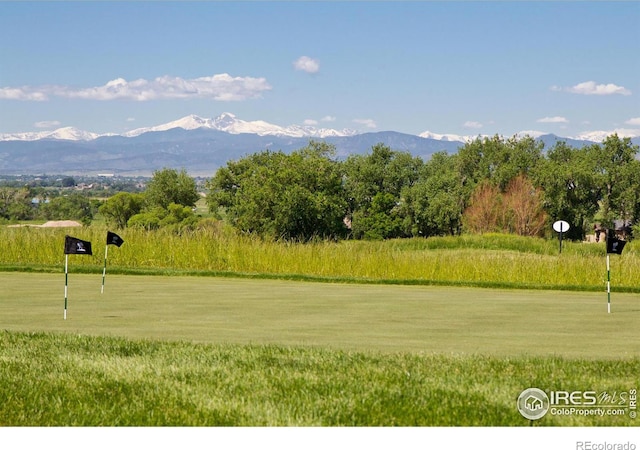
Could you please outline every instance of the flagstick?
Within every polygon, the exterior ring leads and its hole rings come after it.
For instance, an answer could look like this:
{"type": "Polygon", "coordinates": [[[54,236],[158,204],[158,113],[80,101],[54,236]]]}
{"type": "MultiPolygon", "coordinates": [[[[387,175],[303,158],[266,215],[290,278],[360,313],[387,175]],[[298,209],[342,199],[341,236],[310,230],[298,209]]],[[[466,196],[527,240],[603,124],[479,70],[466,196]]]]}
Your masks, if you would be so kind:
{"type": "Polygon", "coordinates": [[[607,304],[608,313],[610,313],[610,265],[609,254],[606,255],[607,273],[607,288],[608,306],[607,304]]]}
{"type": "Polygon", "coordinates": [[[102,280],[101,295],[104,291],[104,288],[106,272],[107,259],[108,247],[108,243],[105,247],[105,254],[103,272],[102,280]]]}
{"type": "Polygon", "coordinates": [[[65,295],[64,304],[64,320],[66,320],[67,316],[67,304],[68,284],[68,254],[65,254],[65,280],[64,297],[65,295]]]}

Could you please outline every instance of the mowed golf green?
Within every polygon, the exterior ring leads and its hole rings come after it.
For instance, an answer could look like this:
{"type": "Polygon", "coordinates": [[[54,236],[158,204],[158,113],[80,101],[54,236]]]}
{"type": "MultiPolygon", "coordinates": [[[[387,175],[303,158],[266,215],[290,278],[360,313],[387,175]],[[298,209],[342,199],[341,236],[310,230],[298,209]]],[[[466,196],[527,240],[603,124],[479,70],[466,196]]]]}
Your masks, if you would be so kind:
{"type": "Polygon", "coordinates": [[[637,331],[640,318],[640,295],[612,292],[611,297],[611,314],[607,314],[607,294],[588,292],[505,290],[446,287],[317,283],[276,280],[204,277],[107,275],[105,292],[101,295],[101,275],[70,273],[68,279],[68,317],[63,320],[65,278],[63,273],[53,274],[0,272],[0,329],[12,331],[39,331],[222,344],[274,344],[286,346],[311,346],[343,350],[507,356],[559,356],[567,358],[610,359],[637,357],[640,353],[640,336],[637,331]]]}

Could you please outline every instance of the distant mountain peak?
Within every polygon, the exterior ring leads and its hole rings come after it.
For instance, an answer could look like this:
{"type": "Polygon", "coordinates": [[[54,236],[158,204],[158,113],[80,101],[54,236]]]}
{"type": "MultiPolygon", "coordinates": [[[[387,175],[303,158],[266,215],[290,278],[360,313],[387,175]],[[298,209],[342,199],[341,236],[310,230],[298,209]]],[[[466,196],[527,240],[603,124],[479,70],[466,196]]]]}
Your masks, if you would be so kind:
{"type": "Polygon", "coordinates": [[[212,121],[212,127],[216,129],[234,134],[239,134],[235,130],[239,127],[241,127],[248,122],[246,122],[237,118],[237,116],[233,114],[228,112],[224,112],[214,119],[212,121]]]}
{"type": "Polygon", "coordinates": [[[126,137],[134,137],[149,132],[166,131],[175,128],[181,128],[187,130],[191,130],[206,127],[210,127],[210,119],[206,119],[193,114],[171,122],[151,127],[140,128],[132,130],[123,134],[126,137]]]}
{"type": "Polygon", "coordinates": [[[585,140],[595,142],[602,142],[608,137],[615,133],[620,138],[630,138],[632,139],[640,137],[638,129],[628,129],[618,128],[611,131],[596,131],[584,132],[572,138],[578,140],[585,140]]]}
{"type": "Polygon", "coordinates": [[[10,134],[0,134],[0,141],[33,141],[49,139],[80,141],[88,141],[93,140],[99,137],[99,134],[83,131],[73,127],[64,127],[51,131],[29,132],[10,134]]]}
{"type": "Polygon", "coordinates": [[[218,117],[218,119],[226,118],[230,118],[235,119],[236,117],[236,115],[232,113],[228,112],[222,112],[218,117]]]}
{"type": "Polygon", "coordinates": [[[232,134],[256,134],[260,136],[264,136],[313,137],[344,136],[349,136],[357,134],[357,131],[349,130],[317,129],[313,127],[295,125],[284,127],[266,122],[261,120],[251,121],[247,121],[240,119],[233,113],[225,112],[213,119],[205,118],[195,115],[189,115],[175,121],[153,127],[139,128],[125,133],[124,136],[129,137],[134,137],[144,133],[158,131],[164,131],[175,128],[181,128],[186,130],[190,130],[204,128],[216,130],[232,134]]]}
{"type": "Polygon", "coordinates": [[[88,132],[80,130],[74,127],[64,127],[55,130],[48,135],[47,138],[52,139],[75,140],[92,140],[98,137],[99,135],[95,133],[88,132]]]}

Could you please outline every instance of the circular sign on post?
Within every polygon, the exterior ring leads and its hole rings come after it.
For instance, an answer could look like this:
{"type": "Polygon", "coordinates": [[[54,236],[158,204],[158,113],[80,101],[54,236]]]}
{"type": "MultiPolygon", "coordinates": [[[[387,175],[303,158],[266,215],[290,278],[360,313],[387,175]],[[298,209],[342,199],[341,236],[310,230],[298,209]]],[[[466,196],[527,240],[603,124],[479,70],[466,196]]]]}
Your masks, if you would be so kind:
{"type": "Polygon", "coordinates": [[[570,226],[568,222],[561,220],[559,220],[553,223],[553,229],[557,232],[561,233],[565,232],[569,230],[570,226]]]}
{"type": "Polygon", "coordinates": [[[555,231],[559,233],[559,246],[560,244],[559,250],[561,254],[562,248],[562,237],[564,232],[568,231],[570,227],[568,222],[561,220],[557,220],[559,221],[554,222],[552,226],[555,231]]]}

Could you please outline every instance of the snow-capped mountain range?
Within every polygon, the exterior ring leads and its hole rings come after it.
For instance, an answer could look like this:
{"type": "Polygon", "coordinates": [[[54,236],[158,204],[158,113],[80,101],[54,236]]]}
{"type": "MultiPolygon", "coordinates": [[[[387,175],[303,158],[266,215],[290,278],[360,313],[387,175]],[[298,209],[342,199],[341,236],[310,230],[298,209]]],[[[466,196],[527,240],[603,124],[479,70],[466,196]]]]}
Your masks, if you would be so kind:
{"type": "Polygon", "coordinates": [[[323,138],[334,136],[350,136],[358,133],[356,131],[347,129],[337,130],[307,126],[294,125],[283,127],[259,120],[257,121],[247,121],[237,118],[233,113],[224,113],[213,119],[200,117],[196,115],[189,115],[178,120],[157,126],[148,128],[139,128],[123,134],[127,137],[137,136],[144,133],[152,131],[164,131],[175,128],[181,128],[187,130],[191,130],[201,128],[206,128],[226,132],[232,134],[240,134],[245,133],[266,136],[312,137],[323,138]]]}
{"type": "Polygon", "coordinates": [[[72,141],[88,141],[100,137],[100,134],[83,131],[73,127],[64,127],[52,131],[32,132],[28,132],[8,134],[9,133],[0,134],[0,141],[34,141],[44,139],[71,140],[72,141]]]}
{"type": "MultiPolygon", "coordinates": [[[[294,125],[283,127],[262,121],[243,121],[229,112],[212,119],[191,115],[175,121],[153,127],[136,129],[123,134],[100,134],[83,131],[71,127],[61,128],[54,131],[0,135],[0,174],[74,174],[102,173],[150,175],[155,171],[166,167],[183,168],[195,176],[212,176],[219,167],[250,154],[266,150],[289,152],[306,147],[311,139],[324,141],[334,146],[337,158],[344,158],[354,154],[367,154],[375,144],[383,144],[396,151],[403,151],[426,160],[436,152],[454,153],[467,142],[479,137],[426,132],[416,135],[388,131],[360,133],[352,130],[337,130],[294,125]]],[[[572,139],[527,130],[517,135],[533,137],[549,149],[560,140],[574,147],[590,146],[594,141],[572,139]]],[[[593,136],[598,141],[612,133],[593,136]]],[[[640,146],[640,137],[634,137],[632,143],[640,146]]]]}
{"type": "MultiPolygon", "coordinates": [[[[155,126],[135,129],[118,135],[113,133],[101,134],[85,131],[72,127],[65,127],[50,131],[11,133],[0,134],[0,141],[35,141],[45,139],[80,141],[89,141],[106,136],[136,137],[149,132],[165,131],[178,128],[186,130],[205,129],[217,130],[231,134],[255,134],[259,136],[271,136],[301,138],[320,138],[353,136],[362,133],[349,129],[338,130],[327,128],[318,128],[311,126],[292,125],[284,127],[260,120],[254,121],[247,121],[237,118],[234,114],[226,112],[215,118],[204,118],[193,114],[174,121],[155,126]]],[[[458,142],[465,143],[476,139],[479,135],[464,136],[453,134],[440,134],[426,131],[417,135],[423,138],[449,142],[458,142]]],[[[612,132],[600,131],[594,131],[575,137],[568,137],[568,139],[600,142],[612,132]]],[[[530,136],[536,138],[548,133],[530,130],[518,132],[517,136],[530,136]]],[[[625,130],[617,134],[622,137],[640,137],[640,132],[632,133],[636,130],[625,130]]]]}
{"type": "MultiPolygon", "coordinates": [[[[171,122],[155,126],[135,129],[119,135],[125,137],[135,137],[150,132],[166,131],[171,129],[180,128],[185,130],[208,129],[221,131],[232,134],[256,134],[260,136],[277,136],[321,138],[343,136],[351,136],[357,134],[357,131],[346,129],[338,130],[308,126],[293,125],[284,127],[263,121],[247,121],[237,118],[233,113],[224,113],[213,119],[200,117],[196,115],[190,115],[171,122]]],[[[15,133],[16,134],[0,134],[0,141],[14,140],[25,141],[31,141],[45,139],[52,139],[82,141],[89,141],[105,136],[113,136],[117,134],[100,134],[84,131],[71,127],[66,127],[51,131],[15,133]]]]}

